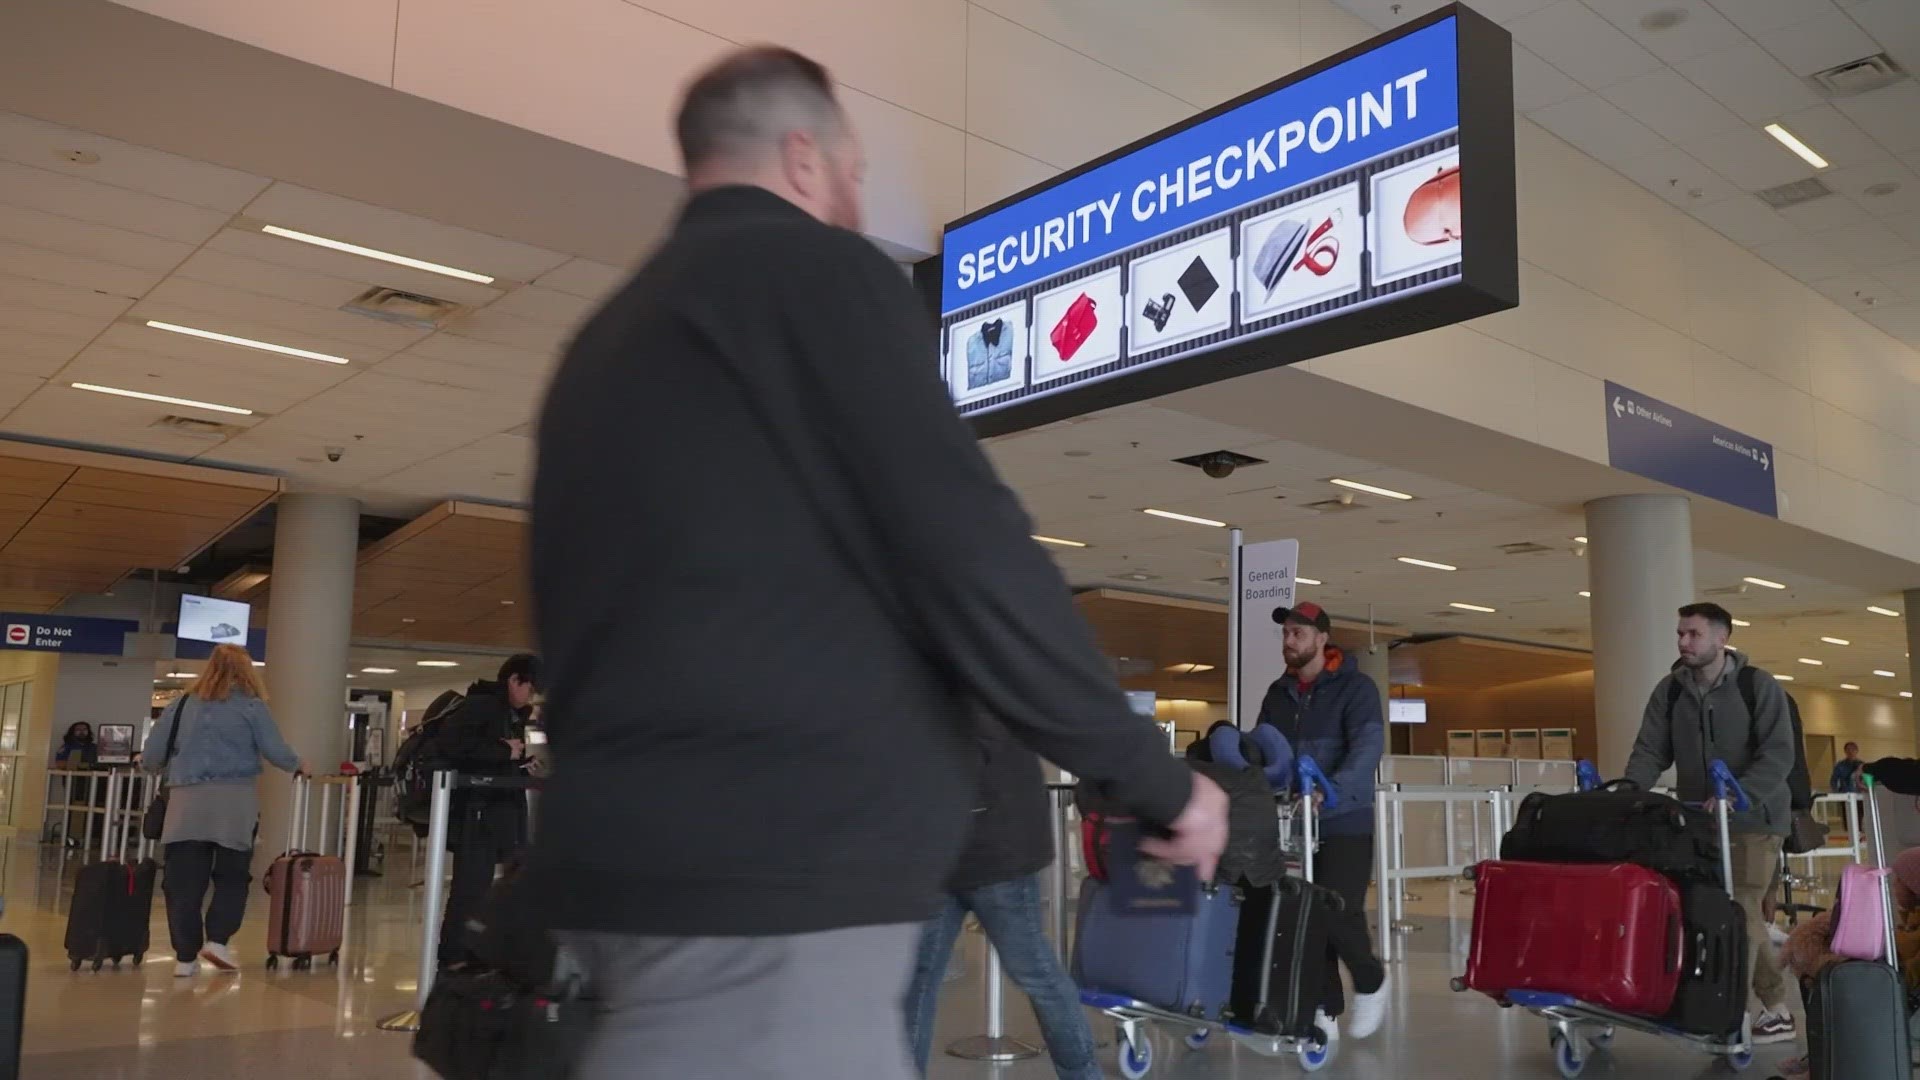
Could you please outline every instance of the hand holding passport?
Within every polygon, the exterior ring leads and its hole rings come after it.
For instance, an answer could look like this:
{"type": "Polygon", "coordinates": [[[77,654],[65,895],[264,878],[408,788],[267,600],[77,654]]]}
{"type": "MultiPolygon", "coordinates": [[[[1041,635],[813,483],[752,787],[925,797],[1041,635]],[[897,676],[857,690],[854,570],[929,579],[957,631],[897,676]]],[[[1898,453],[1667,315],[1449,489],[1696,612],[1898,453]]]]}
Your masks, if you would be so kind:
{"type": "Polygon", "coordinates": [[[1136,823],[1116,824],[1111,831],[1107,856],[1108,882],[1111,897],[1119,913],[1130,916],[1192,915],[1196,909],[1200,883],[1198,872],[1192,866],[1179,866],[1153,858],[1141,850],[1142,826],[1136,823]]]}

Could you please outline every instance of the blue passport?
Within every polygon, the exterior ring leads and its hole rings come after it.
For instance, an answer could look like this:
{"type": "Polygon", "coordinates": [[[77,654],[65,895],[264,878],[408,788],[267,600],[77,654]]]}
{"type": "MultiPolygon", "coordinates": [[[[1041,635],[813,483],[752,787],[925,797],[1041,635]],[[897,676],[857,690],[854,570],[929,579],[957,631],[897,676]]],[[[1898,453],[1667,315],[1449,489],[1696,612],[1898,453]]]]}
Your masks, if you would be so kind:
{"type": "Polygon", "coordinates": [[[1109,896],[1116,912],[1125,916],[1151,916],[1192,915],[1196,912],[1201,885],[1195,868],[1169,864],[1145,855],[1139,849],[1142,833],[1138,825],[1115,825],[1110,835],[1107,859],[1109,896]]]}

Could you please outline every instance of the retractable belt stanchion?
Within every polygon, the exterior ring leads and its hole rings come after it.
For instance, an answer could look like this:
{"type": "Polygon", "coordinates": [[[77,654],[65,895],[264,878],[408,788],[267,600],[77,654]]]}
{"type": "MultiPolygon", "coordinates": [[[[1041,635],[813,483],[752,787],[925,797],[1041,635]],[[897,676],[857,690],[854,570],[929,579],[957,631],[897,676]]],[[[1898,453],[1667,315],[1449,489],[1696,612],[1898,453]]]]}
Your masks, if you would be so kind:
{"type": "Polygon", "coordinates": [[[1069,810],[1073,804],[1074,784],[1048,784],[1052,800],[1052,814],[1051,821],[1055,856],[1052,873],[1053,916],[1055,943],[1063,963],[1071,963],[1070,940],[1075,903],[1072,895],[1073,873],[1071,864],[1073,839],[1069,833],[1069,810]]]}
{"type": "Polygon", "coordinates": [[[423,900],[424,909],[422,943],[417,980],[415,1007],[382,1019],[377,1026],[384,1031],[415,1032],[419,1030],[420,1016],[437,971],[440,915],[444,901],[451,795],[458,774],[450,771],[440,771],[433,774],[423,900]]]}
{"type": "Polygon", "coordinates": [[[997,952],[989,941],[986,945],[987,956],[983,977],[985,985],[986,1034],[957,1040],[948,1047],[948,1055],[968,1060],[1000,1063],[1024,1060],[1038,1056],[1039,1050],[1021,1040],[1007,1036],[1004,1031],[1004,1004],[1002,968],[997,952]]]}

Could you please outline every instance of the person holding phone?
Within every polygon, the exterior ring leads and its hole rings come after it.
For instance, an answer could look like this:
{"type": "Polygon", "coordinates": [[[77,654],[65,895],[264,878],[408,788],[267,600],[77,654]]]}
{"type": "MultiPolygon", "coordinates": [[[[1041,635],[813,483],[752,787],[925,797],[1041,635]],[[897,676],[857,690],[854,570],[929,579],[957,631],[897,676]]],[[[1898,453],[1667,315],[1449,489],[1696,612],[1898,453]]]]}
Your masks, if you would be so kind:
{"type": "MultiPolygon", "coordinates": [[[[495,681],[478,681],[468,689],[464,701],[446,716],[437,743],[447,765],[464,775],[503,777],[538,771],[539,765],[528,753],[529,733],[527,724],[540,683],[540,659],[530,654],[517,654],[503,663],[495,681]]],[[[444,966],[467,958],[464,928],[467,917],[478,909],[494,879],[498,867],[513,857],[527,840],[527,804],[524,790],[456,790],[453,795],[448,842],[454,865],[440,936],[439,961],[444,966]]]]}

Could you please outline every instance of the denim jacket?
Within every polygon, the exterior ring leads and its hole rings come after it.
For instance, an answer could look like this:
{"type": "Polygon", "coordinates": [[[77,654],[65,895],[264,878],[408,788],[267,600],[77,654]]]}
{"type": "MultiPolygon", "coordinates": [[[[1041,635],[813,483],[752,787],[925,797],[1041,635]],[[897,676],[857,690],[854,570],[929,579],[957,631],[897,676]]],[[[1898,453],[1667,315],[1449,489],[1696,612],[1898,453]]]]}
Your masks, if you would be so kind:
{"type": "Polygon", "coordinates": [[[183,726],[171,760],[164,763],[168,784],[182,786],[211,781],[251,778],[260,774],[262,757],[284,771],[293,772],[299,765],[299,756],[282,738],[263,700],[238,692],[224,700],[212,701],[186,695],[167,708],[152,728],[142,753],[142,767],[151,772],[161,772],[169,735],[176,721],[183,726]]]}

